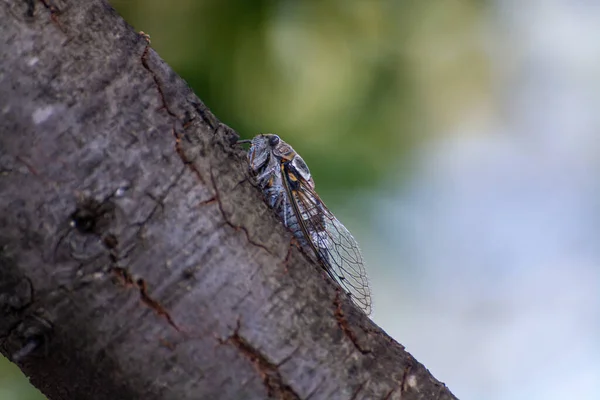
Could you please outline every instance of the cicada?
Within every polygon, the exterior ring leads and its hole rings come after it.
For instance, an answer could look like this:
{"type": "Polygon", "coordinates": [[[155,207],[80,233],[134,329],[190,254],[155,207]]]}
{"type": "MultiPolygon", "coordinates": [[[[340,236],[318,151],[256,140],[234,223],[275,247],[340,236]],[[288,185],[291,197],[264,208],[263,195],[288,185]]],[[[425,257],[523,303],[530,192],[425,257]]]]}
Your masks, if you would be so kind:
{"type": "Polygon", "coordinates": [[[315,191],[315,185],[308,167],[302,158],[291,147],[278,136],[273,134],[261,134],[250,140],[242,140],[237,143],[251,143],[247,156],[250,170],[255,176],[258,185],[265,195],[268,205],[276,211],[286,227],[290,229],[303,249],[314,256],[331,278],[340,285],[353,301],[357,305],[369,316],[371,309],[371,295],[362,255],[357,242],[348,230],[328,209],[315,191]]]}

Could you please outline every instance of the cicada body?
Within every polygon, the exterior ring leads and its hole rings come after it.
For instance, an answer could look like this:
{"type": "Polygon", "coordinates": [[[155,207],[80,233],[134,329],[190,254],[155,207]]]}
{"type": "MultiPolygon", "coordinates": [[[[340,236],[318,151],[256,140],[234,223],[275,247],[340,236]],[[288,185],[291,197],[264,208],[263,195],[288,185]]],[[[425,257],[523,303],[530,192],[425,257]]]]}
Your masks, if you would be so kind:
{"type": "Polygon", "coordinates": [[[369,316],[371,309],[371,296],[361,251],[355,239],[339,220],[330,212],[314,190],[315,186],[308,167],[302,158],[291,147],[276,135],[270,134],[262,134],[252,138],[248,158],[250,169],[256,176],[257,183],[265,195],[268,205],[276,211],[284,223],[293,233],[300,244],[309,254],[313,254],[329,275],[342,287],[355,303],[369,316]]]}

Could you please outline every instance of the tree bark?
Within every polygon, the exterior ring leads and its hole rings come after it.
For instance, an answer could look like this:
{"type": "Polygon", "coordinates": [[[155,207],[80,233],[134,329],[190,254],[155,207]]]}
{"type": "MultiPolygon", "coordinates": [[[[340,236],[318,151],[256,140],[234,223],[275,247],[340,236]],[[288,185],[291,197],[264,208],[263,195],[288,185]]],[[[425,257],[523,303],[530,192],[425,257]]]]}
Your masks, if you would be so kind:
{"type": "Polygon", "coordinates": [[[317,266],[294,245],[291,235],[268,207],[248,176],[244,151],[234,144],[238,135],[217,120],[188,87],[150,48],[146,39],[131,29],[104,0],[4,0],[0,5],[0,343],[2,354],[13,358],[36,386],[51,399],[405,399],[455,399],[451,392],[399,345],[345,299],[317,266]]]}

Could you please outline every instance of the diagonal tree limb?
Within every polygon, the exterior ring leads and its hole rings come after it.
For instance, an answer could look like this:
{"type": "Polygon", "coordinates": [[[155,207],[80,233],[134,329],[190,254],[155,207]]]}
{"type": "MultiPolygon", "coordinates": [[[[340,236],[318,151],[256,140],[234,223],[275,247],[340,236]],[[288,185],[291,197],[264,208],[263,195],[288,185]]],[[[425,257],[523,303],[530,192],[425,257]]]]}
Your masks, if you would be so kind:
{"type": "Polygon", "coordinates": [[[389,399],[455,399],[453,395],[396,342],[340,296],[321,271],[293,245],[292,238],[247,179],[243,151],[233,145],[238,135],[219,121],[149,46],[145,38],[132,30],[104,0],[3,0],[0,4],[0,290],[0,349],[5,356],[12,357],[37,387],[51,399],[389,399]]]}

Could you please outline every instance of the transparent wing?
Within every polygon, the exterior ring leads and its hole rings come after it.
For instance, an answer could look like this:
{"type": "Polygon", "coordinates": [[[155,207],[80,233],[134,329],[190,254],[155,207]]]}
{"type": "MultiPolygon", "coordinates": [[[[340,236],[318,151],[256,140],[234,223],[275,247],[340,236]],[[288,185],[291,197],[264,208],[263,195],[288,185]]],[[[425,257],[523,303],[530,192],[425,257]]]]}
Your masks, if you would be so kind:
{"type": "Polygon", "coordinates": [[[309,240],[312,248],[328,273],[348,294],[354,302],[369,316],[371,309],[371,294],[362,255],[357,242],[351,234],[339,220],[330,212],[311,186],[300,180],[298,184],[288,186],[292,201],[305,237],[309,240]]]}

